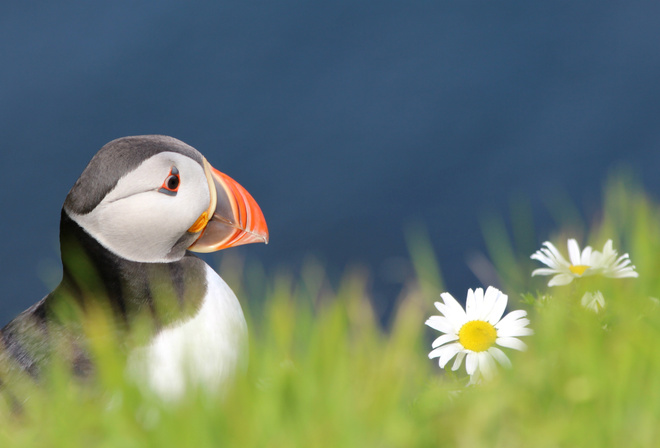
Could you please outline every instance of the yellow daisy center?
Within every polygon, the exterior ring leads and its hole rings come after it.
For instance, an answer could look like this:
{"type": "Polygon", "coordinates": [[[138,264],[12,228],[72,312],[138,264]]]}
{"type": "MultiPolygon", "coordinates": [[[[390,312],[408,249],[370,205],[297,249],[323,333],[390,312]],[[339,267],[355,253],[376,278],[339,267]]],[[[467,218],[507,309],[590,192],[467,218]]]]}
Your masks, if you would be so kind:
{"type": "Polygon", "coordinates": [[[586,265],[571,265],[570,267],[569,265],[569,270],[573,273],[581,277],[584,273],[590,266],[586,265]]]}
{"type": "Polygon", "coordinates": [[[497,338],[497,332],[493,325],[485,321],[478,320],[474,320],[466,323],[462,326],[458,333],[460,344],[465,348],[477,352],[485,351],[492,346],[497,338]]]}

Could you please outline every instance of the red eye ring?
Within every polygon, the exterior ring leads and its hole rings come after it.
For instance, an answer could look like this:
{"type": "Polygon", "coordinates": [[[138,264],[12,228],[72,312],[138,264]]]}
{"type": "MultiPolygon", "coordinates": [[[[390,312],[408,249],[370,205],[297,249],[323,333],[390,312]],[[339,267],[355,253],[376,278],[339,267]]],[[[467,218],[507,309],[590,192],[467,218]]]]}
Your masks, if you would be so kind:
{"type": "Polygon", "coordinates": [[[175,196],[178,191],[181,182],[179,172],[176,167],[172,167],[167,177],[158,191],[162,193],[170,195],[175,196]]]}

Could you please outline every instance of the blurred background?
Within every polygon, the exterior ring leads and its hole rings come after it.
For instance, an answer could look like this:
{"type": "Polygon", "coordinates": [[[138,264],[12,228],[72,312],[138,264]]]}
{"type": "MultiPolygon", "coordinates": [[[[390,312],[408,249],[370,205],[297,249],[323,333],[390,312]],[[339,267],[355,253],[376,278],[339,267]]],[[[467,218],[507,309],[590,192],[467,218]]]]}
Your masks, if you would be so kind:
{"type": "Polygon", "coordinates": [[[574,205],[588,218],[597,211],[603,183],[614,168],[627,165],[652,193],[658,192],[660,159],[660,3],[597,1],[570,2],[400,1],[200,1],[164,0],[98,2],[66,1],[5,2],[0,9],[0,158],[5,184],[0,199],[0,286],[0,326],[47,293],[59,279],[58,222],[64,197],[95,152],[108,141],[125,135],[169,134],[199,149],[215,167],[237,179],[257,200],[266,216],[272,243],[235,249],[243,258],[262,263],[268,273],[283,265],[295,270],[311,256],[337,276],[354,263],[369,267],[376,306],[386,314],[411,270],[406,237],[423,229],[438,257],[447,288],[458,297],[481,283],[473,271],[485,249],[481,229],[489,214],[507,215],[534,230],[530,251],[554,230],[553,197],[574,205]]]}

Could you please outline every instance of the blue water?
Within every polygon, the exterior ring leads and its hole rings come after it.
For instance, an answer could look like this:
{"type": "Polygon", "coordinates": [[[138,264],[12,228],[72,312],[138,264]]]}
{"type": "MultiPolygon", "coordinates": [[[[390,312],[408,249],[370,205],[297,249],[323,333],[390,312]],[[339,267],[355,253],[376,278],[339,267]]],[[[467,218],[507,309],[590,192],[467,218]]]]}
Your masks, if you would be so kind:
{"type": "Polygon", "coordinates": [[[215,166],[241,182],[261,204],[271,230],[271,245],[246,247],[242,253],[271,269],[282,263],[295,266],[312,253],[336,273],[355,261],[371,267],[378,305],[385,309],[395,298],[406,266],[405,227],[414,222],[426,226],[450,289],[458,296],[479,283],[465,262],[470,255],[484,250],[479,220],[490,211],[505,213],[513,196],[523,195],[531,202],[539,244],[554,229],[543,200],[566,193],[587,215],[597,210],[602,185],[611,169],[622,164],[632,167],[652,193],[657,192],[660,138],[660,3],[596,1],[572,2],[341,1],[335,2],[277,1],[212,2],[171,0],[142,2],[118,1],[96,6],[84,1],[20,2],[0,7],[0,158],[5,189],[0,196],[0,286],[0,319],[3,323],[48,292],[58,275],[58,224],[60,207],[68,191],[93,154],[109,140],[126,135],[160,133],[175,136],[198,148],[215,166]]]}

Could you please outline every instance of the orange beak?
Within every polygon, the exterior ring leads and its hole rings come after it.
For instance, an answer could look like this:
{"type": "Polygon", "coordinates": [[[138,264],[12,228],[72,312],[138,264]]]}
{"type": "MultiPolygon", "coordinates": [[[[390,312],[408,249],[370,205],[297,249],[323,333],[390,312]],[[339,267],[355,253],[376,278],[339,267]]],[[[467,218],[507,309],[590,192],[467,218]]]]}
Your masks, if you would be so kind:
{"type": "Polygon", "coordinates": [[[250,194],[238,183],[228,176],[216,170],[204,158],[204,166],[211,197],[210,206],[197,220],[187,232],[194,233],[202,232],[196,241],[188,249],[192,251],[205,253],[216,251],[230,247],[252,243],[268,243],[269,235],[265,219],[259,206],[250,194]]]}

